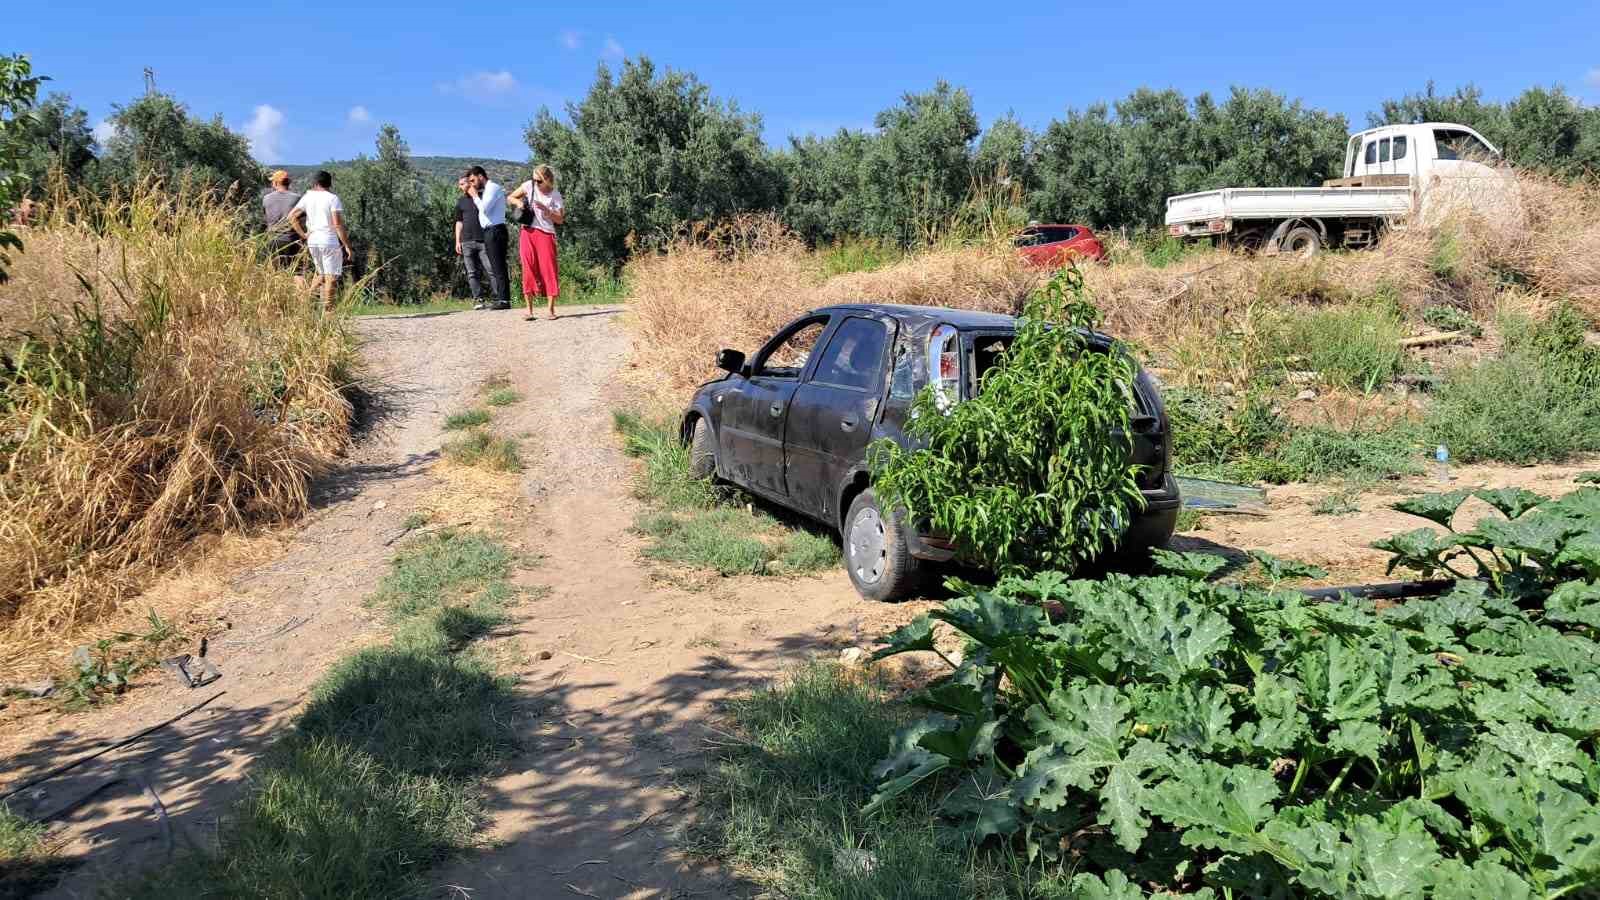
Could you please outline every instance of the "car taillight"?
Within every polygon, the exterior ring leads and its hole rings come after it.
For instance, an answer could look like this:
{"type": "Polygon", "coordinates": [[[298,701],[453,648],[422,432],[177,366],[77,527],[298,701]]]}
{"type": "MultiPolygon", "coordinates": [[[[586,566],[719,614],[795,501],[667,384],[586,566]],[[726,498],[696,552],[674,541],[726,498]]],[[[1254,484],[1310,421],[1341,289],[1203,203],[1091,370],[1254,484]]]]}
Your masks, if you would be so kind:
{"type": "Polygon", "coordinates": [[[959,334],[953,326],[941,325],[934,329],[929,338],[929,358],[930,380],[938,395],[942,408],[959,400],[961,372],[959,354],[960,347],[959,334]]]}

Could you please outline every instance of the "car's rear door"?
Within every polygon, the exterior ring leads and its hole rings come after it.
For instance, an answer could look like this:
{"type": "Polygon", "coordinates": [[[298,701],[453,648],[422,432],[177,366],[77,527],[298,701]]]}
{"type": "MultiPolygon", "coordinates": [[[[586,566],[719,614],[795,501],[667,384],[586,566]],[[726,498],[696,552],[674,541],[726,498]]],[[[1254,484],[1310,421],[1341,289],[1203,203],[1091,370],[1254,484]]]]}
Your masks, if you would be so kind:
{"type": "Polygon", "coordinates": [[[786,498],[784,471],[784,437],[792,400],[811,359],[816,344],[830,320],[826,314],[801,318],[778,333],[752,360],[750,374],[721,395],[722,412],[719,432],[718,465],[722,476],[753,491],[776,498],[786,498]]]}
{"type": "Polygon", "coordinates": [[[823,349],[793,398],[785,442],[788,492],[792,506],[826,521],[837,521],[841,511],[835,508],[843,477],[861,459],[872,436],[874,423],[882,407],[887,353],[896,335],[892,323],[873,317],[856,315],[842,317],[824,337],[823,349]]]}

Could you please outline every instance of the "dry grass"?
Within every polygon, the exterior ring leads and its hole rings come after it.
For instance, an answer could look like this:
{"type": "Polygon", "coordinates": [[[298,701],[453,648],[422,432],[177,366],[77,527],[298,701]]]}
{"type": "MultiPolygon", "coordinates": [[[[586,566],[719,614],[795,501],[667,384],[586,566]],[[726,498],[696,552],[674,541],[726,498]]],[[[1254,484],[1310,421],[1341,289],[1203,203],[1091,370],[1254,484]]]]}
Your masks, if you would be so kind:
{"type": "Polygon", "coordinates": [[[61,199],[47,220],[23,235],[27,246],[0,292],[0,350],[12,361],[0,378],[0,619],[0,672],[13,667],[45,644],[92,629],[147,584],[153,572],[198,535],[284,521],[305,510],[307,483],[347,444],[352,408],[339,391],[354,356],[341,319],[319,314],[288,275],[264,267],[238,233],[231,209],[143,188],[132,196],[109,201],[61,199]]]}
{"type": "Polygon", "coordinates": [[[771,216],[750,216],[680,238],[661,253],[638,258],[629,265],[629,319],[636,334],[633,381],[651,403],[662,406],[682,402],[683,390],[710,377],[716,349],[731,347],[751,351],[784,324],[808,309],[854,300],[979,308],[1011,312],[1042,279],[1041,273],[1027,267],[1008,245],[960,246],[909,256],[877,270],[826,277],[823,262],[771,216]]]}
{"type": "MultiPolygon", "coordinates": [[[[1443,303],[1462,309],[1487,325],[1505,308],[1536,312],[1559,297],[1568,297],[1592,318],[1600,318],[1600,185],[1517,175],[1520,215],[1484,219],[1461,214],[1391,233],[1371,252],[1326,253],[1312,259],[1250,256],[1219,250],[1194,253],[1171,265],[1153,266],[1122,237],[1106,236],[1115,264],[1086,266],[1085,278],[1104,315],[1105,330],[1141,345],[1162,373],[1180,383],[1247,382],[1273,354],[1273,330],[1287,310],[1357,303],[1392,306],[1420,333],[1422,308],[1443,303]]],[[[714,351],[724,346],[750,351],[799,312],[833,303],[862,299],[1012,312],[1042,277],[1024,265],[1005,241],[955,242],[913,254],[874,271],[826,276],[823,260],[769,217],[745,217],[717,228],[696,230],[663,250],[630,263],[631,321],[635,333],[634,382],[657,406],[677,405],[690,387],[712,375],[714,351]]]]}

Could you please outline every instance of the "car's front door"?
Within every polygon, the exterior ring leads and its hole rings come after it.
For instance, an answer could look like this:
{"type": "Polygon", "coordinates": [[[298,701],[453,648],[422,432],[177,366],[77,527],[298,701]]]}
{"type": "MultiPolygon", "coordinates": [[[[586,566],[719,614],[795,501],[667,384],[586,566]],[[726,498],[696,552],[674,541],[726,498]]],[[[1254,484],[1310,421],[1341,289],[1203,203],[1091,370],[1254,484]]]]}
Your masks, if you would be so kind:
{"type": "Polygon", "coordinates": [[[894,339],[893,327],[881,320],[858,316],[843,317],[829,333],[819,358],[793,398],[785,442],[790,502],[803,511],[828,521],[837,521],[842,511],[836,509],[837,493],[846,472],[862,456],[872,436],[874,424],[881,407],[887,351],[894,339]]]}
{"type": "Polygon", "coordinates": [[[780,332],[751,360],[749,376],[735,380],[736,384],[720,396],[722,405],[718,462],[720,475],[755,492],[778,498],[786,497],[783,443],[791,402],[809,363],[815,344],[828,324],[829,316],[823,315],[799,319],[780,332]]]}

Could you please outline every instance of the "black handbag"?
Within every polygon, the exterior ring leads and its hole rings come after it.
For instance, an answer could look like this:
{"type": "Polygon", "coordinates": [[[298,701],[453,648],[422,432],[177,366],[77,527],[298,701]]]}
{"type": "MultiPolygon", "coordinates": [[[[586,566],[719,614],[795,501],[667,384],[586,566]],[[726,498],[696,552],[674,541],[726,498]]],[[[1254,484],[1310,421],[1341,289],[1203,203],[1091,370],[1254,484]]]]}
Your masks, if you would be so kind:
{"type": "Polygon", "coordinates": [[[524,202],[516,208],[514,220],[516,224],[525,227],[532,227],[535,222],[535,217],[533,204],[533,200],[530,196],[529,198],[524,198],[524,202]]]}

